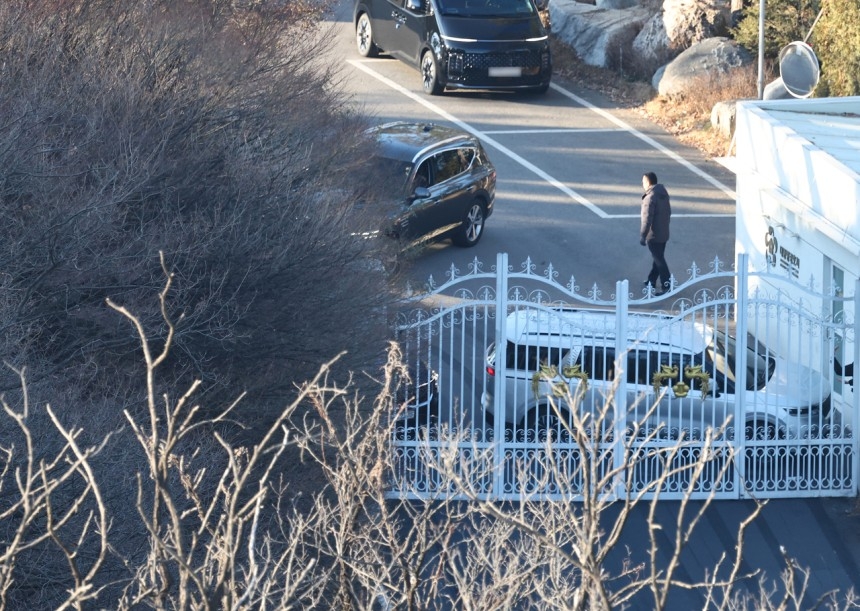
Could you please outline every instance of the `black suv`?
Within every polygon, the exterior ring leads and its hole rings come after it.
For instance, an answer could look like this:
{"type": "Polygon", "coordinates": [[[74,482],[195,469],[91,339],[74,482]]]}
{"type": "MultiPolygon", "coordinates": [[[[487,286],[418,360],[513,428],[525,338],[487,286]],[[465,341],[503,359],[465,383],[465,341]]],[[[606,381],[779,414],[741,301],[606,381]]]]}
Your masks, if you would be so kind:
{"type": "Polygon", "coordinates": [[[377,140],[378,147],[372,163],[380,174],[380,183],[388,186],[392,196],[398,200],[397,209],[385,232],[401,241],[405,247],[438,238],[451,237],[455,244],[468,247],[477,244],[483,233],[485,220],[492,214],[495,192],[496,172],[479,140],[468,132],[429,123],[393,122],[373,128],[368,132],[377,140]]]}
{"type": "Polygon", "coordinates": [[[423,89],[427,94],[438,95],[447,88],[460,88],[526,90],[542,93],[549,88],[552,69],[548,36],[534,0],[356,0],[354,15],[357,49],[362,56],[370,57],[384,51],[419,69],[422,76],[423,89]]]}

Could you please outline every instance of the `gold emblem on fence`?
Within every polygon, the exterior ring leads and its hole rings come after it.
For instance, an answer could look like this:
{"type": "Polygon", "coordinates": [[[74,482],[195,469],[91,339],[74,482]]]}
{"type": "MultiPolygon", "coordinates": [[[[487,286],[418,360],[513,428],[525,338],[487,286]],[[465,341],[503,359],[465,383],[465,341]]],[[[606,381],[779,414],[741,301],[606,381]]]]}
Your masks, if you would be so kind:
{"type": "Polygon", "coordinates": [[[677,398],[685,398],[687,395],[691,387],[682,380],[672,386],[674,393],[677,398]]]}
{"type": "Polygon", "coordinates": [[[659,395],[660,391],[660,388],[665,380],[677,379],[679,375],[678,367],[673,365],[661,365],[661,371],[655,373],[653,377],[653,386],[655,394],[659,395]]]}
{"type": "MultiPolygon", "coordinates": [[[[561,375],[567,382],[559,380],[551,384],[551,393],[556,397],[563,397],[567,392],[569,383],[574,377],[580,380],[578,391],[583,392],[587,391],[588,381],[588,376],[587,372],[582,371],[579,364],[562,366],[561,375]]],[[[553,365],[541,365],[539,370],[532,375],[532,388],[535,398],[539,398],[540,381],[543,379],[550,381],[558,377],[559,373],[557,367],[553,365]]]]}
{"type": "Polygon", "coordinates": [[[699,381],[702,400],[707,397],[709,390],[709,382],[710,378],[707,372],[704,372],[701,365],[691,366],[689,365],[685,367],[684,372],[685,378],[699,381]]]}
{"type": "Polygon", "coordinates": [[[580,381],[579,388],[580,392],[586,392],[588,387],[588,373],[582,370],[579,364],[573,364],[571,365],[567,365],[562,368],[562,376],[569,381],[577,377],[580,381]]]}
{"type": "MultiPolygon", "coordinates": [[[[698,381],[700,385],[702,399],[707,397],[709,390],[709,382],[710,378],[707,372],[703,371],[702,366],[698,365],[693,366],[687,365],[684,369],[684,378],[693,381],[698,381]]],[[[661,371],[655,373],[653,377],[653,386],[656,394],[659,395],[661,387],[664,381],[679,378],[679,371],[678,366],[672,365],[661,365],[661,371]]],[[[690,387],[683,379],[679,379],[672,387],[675,397],[680,398],[686,398],[689,392],[690,387]]]]}

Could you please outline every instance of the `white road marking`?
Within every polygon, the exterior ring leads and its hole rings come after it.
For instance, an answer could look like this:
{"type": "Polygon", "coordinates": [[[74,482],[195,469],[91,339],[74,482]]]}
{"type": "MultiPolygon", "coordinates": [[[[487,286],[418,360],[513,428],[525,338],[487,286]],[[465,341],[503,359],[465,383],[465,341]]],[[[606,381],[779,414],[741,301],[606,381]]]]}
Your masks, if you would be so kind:
{"type": "Polygon", "coordinates": [[[645,135],[608,112],[595,106],[586,100],[552,82],[551,87],[558,92],[580,104],[623,129],[682,165],[728,195],[731,199],[736,199],[735,191],[733,190],[658,142],[649,136],[645,135]]]}
{"type": "Polygon", "coordinates": [[[590,132],[597,133],[614,132],[625,131],[619,128],[567,128],[563,129],[532,129],[510,130],[490,130],[483,132],[489,134],[534,134],[547,133],[552,134],[577,133],[586,133],[590,132]]]}
{"type": "MultiPolygon", "coordinates": [[[[639,214],[609,214],[580,194],[502,144],[488,134],[531,133],[546,133],[548,130],[489,131],[483,132],[456,117],[428,100],[425,96],[416,94],[376,71],[367,65],[380,60],[359,60],[349,59],[348,63],[437,115],[479,138],[485,143],[511,159],[600,217],[606,219],[639,218],[639,214]]],[[[735,192],[664,146],[619,119],[554,83],[550,83],[552,88],[618,126],[618,130],[557,130],[560,132],[577,131],[625,131],[640,139],[692,171],[734,199],[735,192]]],[[[734,217],[734,214],[691,214],[673,213],[673,218],[682,217],[734,217]]]]}

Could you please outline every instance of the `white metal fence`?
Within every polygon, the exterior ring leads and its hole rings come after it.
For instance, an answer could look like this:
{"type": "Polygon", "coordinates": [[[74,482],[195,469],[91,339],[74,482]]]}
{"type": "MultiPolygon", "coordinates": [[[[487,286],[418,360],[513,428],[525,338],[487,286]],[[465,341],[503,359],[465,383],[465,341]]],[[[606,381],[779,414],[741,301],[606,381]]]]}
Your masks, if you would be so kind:
{"type": "Polygon", "coordinates": [[[402,402],[410,406],[394,426],[391,495],[409,498],[459,497],[503,500],[577,498],[590,491],[617,497],[658,495],[665,499],[824,496],[851,496],[857,493],[858,441],[851,431],[860,403],[849,380],[836,377],[834,358],[856,362],[860,348],[856,338],[857,287],[834,287],[826,293],[795,284],[788,276],[746,273],[747,261],[742,255],[732,271],[715,259],[705,275],[693,264],[688,280],[660,296],[618,281],[615,294],[605,301],[596,286],[582,295],[573,277],[563,284],[552,266],[538,273],[529,259],[514,271],[502,253],[487,272],[476,258],[464,274],[452,266],[445,282],[413,300],[400,316],[396,333],[412,378],[399,390],[402,402]]]}

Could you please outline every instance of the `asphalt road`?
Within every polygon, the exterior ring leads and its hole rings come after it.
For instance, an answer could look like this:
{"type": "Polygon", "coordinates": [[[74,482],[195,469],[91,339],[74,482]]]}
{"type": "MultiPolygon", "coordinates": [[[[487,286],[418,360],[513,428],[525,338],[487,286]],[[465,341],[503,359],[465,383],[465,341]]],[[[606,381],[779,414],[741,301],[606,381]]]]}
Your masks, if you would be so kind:
{"type": "Polygon", "coordinates": [[[651,267],[647,252],[639,243],[639,211],[642,173],[654,170],[671,193],[673,208],[672,238],[666,251],[669,265],[679,282],[686,278],[693,263],[704,269],[716,256],[731,266],[734,256],[734,176],[717,163],[703,159],[697,151],[681,149],[667,135],[632,112],[608,112],[609,104],[598,96],[584,97],[556,84],[542,97],[461,93],[430,99],[400,83],[418,84],[418,73],[394,60],[378,59],[350,62],[363,78],[362,83],[390,89],[389,101],[375,112],[380,121],[404,118],[454,124],[479,135],[498,171],[496,207],[479,246],[464,251],[444,241],[431,247],[416,265],[417,276],[453,263],[461,268],[474,258],[493,262],[497,252],[507,252],[515,265],[529,257],[538,264],[549,264],[581,279],[581,285],[613,288],[616,281],[624,278],[639,282],[651,267]],[[707,220],[707,231],[703,231],[703,220],[707,220]]]}
{"type": "MultiPolygon", "coordinates": [[[[683,282],[694,265],[707,272],[717,258],[729,267],[734,263],[734,175],[722,165],[679,143],[657,126],[631,111],[618,110],[603,96],[555,81],[546,96],[462,92],[427,98],[421,91],[418,71],[390,58],[363,59],[354,51],[350,4],[346,3],[336,17],[332,53],[342,64],[344,82],[357,107],[381,122],[393,120],[423,120],[458,126],[479,135],[498,171],[496,211],[488,221],[482,241],[473,249],[460,249],[445,241],[431,246],[417,259],[411,280],[419,287],[431,274],[438,283],[453,265],[463,273],[476,258],[488,267],[495,264],[496,252],[507,252],[515,269],[528,258],[540,268],[552,264],[562,278],[574,277],[581,291],[614,292],[615,281],[626,278],[637,288],[651,265],[646,249],[640,247],[638,232],[642,173],[654,170],[671,195],[673,208],[672,233],[666,256],[675,278],[683,282]]],[[[770,501],[746,534],[744,572],[762,571],[768,584],[785,570],[784,552],[809,573],[802,610],[833,591],[860,590],[860,512],[852,513],[856,500],[801,498],[770,501]]],[[[692,580],[703,579],[723,554],[732,555],[738,524],[751,511],[752,501],[718,501],[708,510],[683,558],[683,572],[692,580]]],[[[624,542],[635,558],[645,553],[645,530],[632,524],[624,542]]],[[[678,592],[669,608],[684,609],[702,608],[704,602],[696,593],[678,592]]],[[[661,518],[671,525],[679,504],[665,501],[660,509],[661,518]]],[[[746,580],[745,587],[755,591],[758,577],[746,580]]]]}

